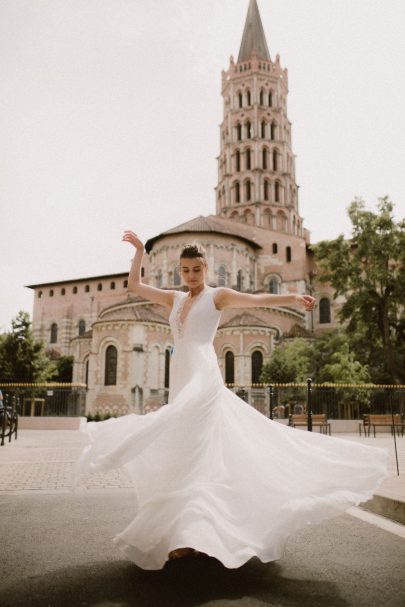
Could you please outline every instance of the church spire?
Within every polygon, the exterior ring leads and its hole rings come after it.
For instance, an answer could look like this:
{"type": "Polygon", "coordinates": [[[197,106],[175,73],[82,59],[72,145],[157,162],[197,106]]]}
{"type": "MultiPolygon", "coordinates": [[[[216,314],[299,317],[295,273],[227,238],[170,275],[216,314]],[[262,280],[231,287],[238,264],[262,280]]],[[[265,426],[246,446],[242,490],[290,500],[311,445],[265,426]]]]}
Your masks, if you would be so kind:
{"type": "Polygon", "coordinates": [[[250,0],[249,6],[244,29],[241,45],[238,58],[238,63],[248,61],[251,57],[254,48],[257,52],[258,58],[265,60],[270,61],[270,56],[260,15],[256,0],[250,0]]]}

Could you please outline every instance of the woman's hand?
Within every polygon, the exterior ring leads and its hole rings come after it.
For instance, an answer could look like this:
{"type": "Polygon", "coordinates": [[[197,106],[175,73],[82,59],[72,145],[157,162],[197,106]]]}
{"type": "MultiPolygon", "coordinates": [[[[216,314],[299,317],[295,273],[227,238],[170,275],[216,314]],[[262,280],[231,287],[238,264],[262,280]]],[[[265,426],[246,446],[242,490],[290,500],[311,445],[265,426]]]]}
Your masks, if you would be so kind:
{"type": "Polygon", "coordinates": [[[139,250],[143,251],[144,249],[144,245],[139,238],[134,232],[127,230],[125,230],[123,235],[122,240],[128,242],[134,246],[137,250],[139,250]]]}
{"type": "Polygon", "coordinates": [[[314,307],[316,300],[315,298],[309,295],[305,294],[299,294],[301,295],[296,295],[296,301],[299,305],[303,306],[306,311],[312,311],[314,307]]]}

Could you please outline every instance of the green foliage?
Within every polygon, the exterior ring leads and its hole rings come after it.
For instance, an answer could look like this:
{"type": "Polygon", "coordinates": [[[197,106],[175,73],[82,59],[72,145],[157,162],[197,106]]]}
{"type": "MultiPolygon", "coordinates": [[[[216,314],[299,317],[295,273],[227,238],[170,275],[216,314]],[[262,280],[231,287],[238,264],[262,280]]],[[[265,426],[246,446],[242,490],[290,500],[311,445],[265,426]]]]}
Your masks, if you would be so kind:
{"type": "Polygon", "coordinates": [[[303,338],[298,338],[293,341],[276,349],[273,354],[270,362],[264,365],[260,380],[265,383],[285,383],[305,381],[311,368],[310,354],[311,350],[311,346],[303,338]]]}
{"type": "Polygon", "coordinates": [[[55,370],[53,378],[53,381],[57,382],[66,383],[71,383],[73,374],[73,356],[60,356],[54,359],[55,366],[55,370]]]}
{"type": "Polygon", "coordinates": [[[300,338],[279,347],[275,350],[269,363],[264,366],[261,378],[264,383],[288,383],[293,382],[304,383],[309,376],[317,383],[370,383],[370,373],[368,367],[357,360],[354,352],[350,348],[349,337],[341,331],[333,331],[324,334],[314,341],[310,342],[300,338]]]}
{"type": "Polygon", "coordinates": [[[358,358],[369,365],[374,377],[387,382],[399,383],[405,381],[405,320],[403,303],[405,296],[405,220],[396,223],[393,217],[393,205],[386,197],[379,201],[377,214],[366,210],[364,201],[356,200],[350,205],[348,212],[352,223],[352,240],[347,242],[341,234],[336,240],[320,242],[315,248],[315,257],[322,272],[321,280],[330,282],[335,290],[335,297],[343,295],[346,301],[341,310],[341,320],[346,323],[346,330],[358,358]]]}
{"type": "Polygon", "coordinates": [[[34,339],[31,328],[31,324],[28,313],[20,311],[17,316],[12,322],[12,327],[11,331],[2,336],[0,340],[0,380],[3,382],[45,382],[52,378],[55,370],[55,366],[46,355],[43,343],[34,339]]]}

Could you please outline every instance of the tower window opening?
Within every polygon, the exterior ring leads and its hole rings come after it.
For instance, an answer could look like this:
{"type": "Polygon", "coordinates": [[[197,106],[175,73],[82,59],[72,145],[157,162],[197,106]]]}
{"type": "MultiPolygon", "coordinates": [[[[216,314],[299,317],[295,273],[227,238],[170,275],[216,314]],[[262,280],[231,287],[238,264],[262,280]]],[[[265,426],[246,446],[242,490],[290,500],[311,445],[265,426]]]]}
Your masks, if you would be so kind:
{"type": "Polygon", "coordinates": [[[236,182],[235,185],[235,202],[238,203],[240,202],[240,186],[239,182],[236,182]]]}
{"type": "Polygon", "coordinates": [[[273,150],[273,171],[277,171],[278,169],[278,155],[277,150],[273,150]]]}
{"type": "Polygon", "coordinates": [[[235,156],[235,167],[237,172],[239,172],[241,169],[241,155],[239,150],[237,150],[235,156]]]}
{"type": "Polygon", "coordinates": [[[250,90],[247,90],[246,97],[247,95],[247,105],[250,106],[251,104],[251,94],[250,90]]]}
{"type": "Polygon", "coordinates": [[[278,247],[277,243],[273,243],[272,246],[272,250],[273,254],[277,254],[278,252],[278,247]]]}
{"type": "Polygon", "coordinates": [[[66,293],[66,290],[67,289],[63,288],[61,290],[61,294],[63,297],[66,293]]]}
{"type": "Polygon", "coordinates": [[[238,96],[238,100],[239,108],[242,108],[243,106],[243,96],[241,92],[239,92],[238,96]]]}
{"type": "Polygon", "coordinates": [[[280,202],[280,184],[277,180],[275,183],[275,189],[274,193],[275,197],[275,202],[280,202]]]}
{"type": "Polygon", "coordinates": [[[266,170],[268,167],[267,156],[268,158],[268,152],[267,148],[263,148],[262,153],[262,166],[263,170],[266,170]]]}
{"type": "Polygon", "coordinates": [[[276,136],[276,125],[273,121],[271,124],[270,131],[270,136],[271,140],[275,140],[276,136]]]}
{"type": "Polygon", "coordinates": [[[288,246],[286,248],[286,260],[287,262],[291,262],[292,256],[291,252],[291,248],[292,247],[288,246]]]}
{"type": "Polygon", "coordinates": [[[251,193],[252,195],[251,188],[251,182],[248,180],[245,185],[246,199],[248,201],[252,200],[251,199],[251,193]]]}
{"type": "Polygon", "coordinates": [[[98,283],[97,288],[98,291],[102,291],[102,287],[103,287],[102,283],[98,283]]]}
{"type": "Polygon", "coordinates": [[[264,93],[263,89],[260,90],[259,101],[260,105],[263,106],[264,104],[264,93]]]}
{"type": "Polygon", "coordinates": [[[263,121],[261,123],[261,138],[265,138],[266,136],[266,123],[267,122],[263,121]]]}
{"type": "Polygon", "coordinates": [[[246,154],[245,159],[246,157],[246,170],[250,170],[251,168],[251,152],[250,148],[248,148],[245,153],[246,154]]]}
{"type": "Polygon", "coordinates": [[[269,91],[268,96],[268,106],[271,107],[272,107],[273,98],[272,93],[272,91],[269,91]]]}
{"type": "Polygon", "coordinates": [[[54,291],[52,288],[49,292],[49,296],[52,297],[54,296],[54,291]]]}
{"type": "Polygon", "coordinates": [[[124,280],[123,284],[123,288],[126,289],[128,288],[128,280],[124,280]]]}
{"type": "Polygon", "coordinates": [[[85,291],[86,293],[90,292],[90,285],[85,285],[85,291]]]}
{"type": "Polygon", "coordinates": [[[246,124],[246,135],[247,139],[251,139],[252,135],[252,127],[250,122],[249,120],[246,124]]]}
{"type": "Polygon", "coordinates": [[[76,294],[78,293],[78,289],[77,286],[74,286],[72,292],[74,293],[72,294],[76,294]]]}
{"type": "Polygon", "coordinates": [[[236,127],[237,133],[237,140],[240,141],[242,140],[242,126],[239,122],[236,127]]]}
{"type": "Polygon", "coordinates": [[[267,201],[269,200],[269,183],[267,179],[264,182],[264,200],[267,201]]]}
{"type": "Polygon", "coordinates": [[[110,284],[110,289],[113,290],[115,289],[115,285],[116,286],[114,281],[113,280],[110,284]]]}

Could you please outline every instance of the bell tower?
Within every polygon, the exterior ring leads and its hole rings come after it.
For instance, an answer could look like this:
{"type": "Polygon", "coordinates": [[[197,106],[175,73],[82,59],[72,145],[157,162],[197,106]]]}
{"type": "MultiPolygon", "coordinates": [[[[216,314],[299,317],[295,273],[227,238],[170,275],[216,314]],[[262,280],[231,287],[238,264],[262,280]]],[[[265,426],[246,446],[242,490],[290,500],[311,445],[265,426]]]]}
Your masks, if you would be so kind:
{"type": "Polygon", "coordinates": [[[303,236],[304,230],[298,208],[298,190],[295,180],[295,160],[291,145],[291,124],[287,116],[288,72],[281,67],[279,55],[273,61],[270,56],[256,0],[250,1],[237,62],[231,56],[229,70],[222,72],[222,94],[224,102],[224,114],[220,129],[220,153],[218,157],[218,184],[216,188],[216,214],[222,217],[288,234],[303,236]]]}

